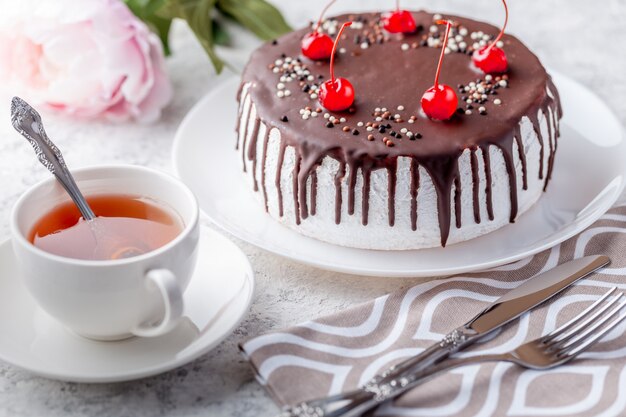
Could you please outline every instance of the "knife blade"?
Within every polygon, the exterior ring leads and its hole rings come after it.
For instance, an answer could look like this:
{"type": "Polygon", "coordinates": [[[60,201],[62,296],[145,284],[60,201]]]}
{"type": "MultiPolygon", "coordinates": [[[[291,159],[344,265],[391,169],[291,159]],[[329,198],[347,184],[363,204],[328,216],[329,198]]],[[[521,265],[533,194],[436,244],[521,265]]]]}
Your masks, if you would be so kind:
{"type": "Polygon", "coordinates": [[[486,308],[464,326],[475,331],[479,334],[486,334],[502,326],[555,295],[562,291],[577,281],[609,263],[610,259],[606,256],[587,256],[560,265],[534,277],[507,293],[486,308]]]}

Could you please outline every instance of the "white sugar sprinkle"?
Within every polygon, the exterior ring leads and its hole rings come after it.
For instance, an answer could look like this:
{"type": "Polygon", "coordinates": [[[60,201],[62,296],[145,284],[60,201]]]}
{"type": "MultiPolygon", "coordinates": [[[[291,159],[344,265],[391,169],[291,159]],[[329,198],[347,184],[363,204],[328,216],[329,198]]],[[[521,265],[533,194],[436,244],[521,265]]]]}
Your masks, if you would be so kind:
{"type": "Polygon", "coordinates": [[[397,108],[398,111],[402,111],[406,108],[402,105],[399,105],[397,108]]]}
{"type": "Polygon", "coordinates": [[[410,46],[408,43],[404,43],[401,45],[401,49],[404,51],[405,51],[409,50],[410,46]]]}
{"type": "Polygon", "coordinates": [[[499,99],[495,99],[494,102],[495,105],[501,105],[502,101],[499,99]]]}

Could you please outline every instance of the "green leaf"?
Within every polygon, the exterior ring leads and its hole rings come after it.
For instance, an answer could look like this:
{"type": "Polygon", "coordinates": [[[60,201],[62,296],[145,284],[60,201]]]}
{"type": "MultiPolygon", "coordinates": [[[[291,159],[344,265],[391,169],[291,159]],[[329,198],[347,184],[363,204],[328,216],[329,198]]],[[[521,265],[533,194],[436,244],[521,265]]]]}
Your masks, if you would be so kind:
{"type": "Polygon", "coordinates": [[[230,45],[230,36],[223,26],[221,22],[213,18],[212,23],[213,27],[212,28],[214,37],[215,45],[226,46],[230,45]]]}
{"type": "Polygon", "coordinates": [[[264,40],[269,40],[274,39],[292,30],[286,22],[281,14],[275,7],[263,0],[217,0],[217,8],[223,13],[231,17],[254,33],[260,38],[264,40]]]}
{"type": "Polygon", "coordinates": [[[158,13],[162,17],[171,19],[178,18],[185,20],[208,55],[217,73],[223,71],[224,63],[217,55],[215,51],[215,42],[211,14],[216,4],[217,0],[165,0],[161,8],[159,8],[158,13]]]}
{"type": "Polygon", "coordinates": [[[147,24],[150,29],[158,35],[163,45],[164,51],[166,55],[170,54],[168,38],[171,25],[171,18],[165,18],[157,14],[157,12],[162,6],[165,0],[125,0],[126,4],[129,8],[136,16],[147,24]]]}

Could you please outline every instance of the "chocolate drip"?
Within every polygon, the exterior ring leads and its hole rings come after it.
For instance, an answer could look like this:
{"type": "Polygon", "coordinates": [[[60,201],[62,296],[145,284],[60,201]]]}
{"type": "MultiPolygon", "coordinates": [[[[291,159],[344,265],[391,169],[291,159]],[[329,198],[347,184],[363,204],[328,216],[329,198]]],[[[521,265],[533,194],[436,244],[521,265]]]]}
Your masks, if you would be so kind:
{"type": "MultiPolygon", "coordinates": [[[[551,118],[547,122],[549,134],[548,140],[549,146],[548,166],[543,190],[545,191],[551,178],[553,166],[553,160],[555,152],[555,149],[553,145],[552,136],[552,131],[553,127],[551,118]]],[[[545,117],[552,117],[551,112],[545,117]]],[[[555,141],[556,141],[556,136],[554,137],[555,141]]]]}
{"type": "MultiPolygon", "coordinates": [[[[238,116],[237,121],[241,120],[241,116],[242,116],[245,103],[245,99],[246,99],[249,93],[249,89],[244,96],[242,96],[243,84],[239,87],[237,95],[237,99],[239,103],[238,114],[238,116]]],[[[236,130],[237,135],[236,136],[236,144],[235,149],[238,150],[239,148],[239,138],[240,128],[239,123],[237,123],[236,130]]]]}
{"type": "Polygon", "coordinates": [[[462,225],[462,202],[461,204],[462,191],[460,177],[458,173],[454,180],[454,192],[455,214],[456,226],[459,230],[462,225]]]}
{"type": "Polygon", "coordinates": [[[358,169],[356,162],[350,160],[349,165],[348,190],[348,214],[353,215],[355,211],[355,192],[357,179],[358,169]]]}
{"type": "Polygon", "coordinates": [[[538,141],[540,145],[539,164],[539,174],[538,178],[543,180],[544,176],[544,141],[538,116],[538,112],[533,113],[528,116],[538,141]]]}
{"type": "Polygon", "coordinates": [[[480,211],[479,188],[480,182],[478,160],[476,154],[476,149],[470,149],[470,161],[472,176],[472,183],[473,207],[475,223],[481,223],[480,211]]]}
{"type": "Polygon", "coordinates": [[[263,149],[261,167],[261,184],[264,201],[265,208],[266,212],[269,212],[267,191],[266,186],[266,174],[267,152],[268,146],[269,144],[270,132],[272,128],[268,124],[266,130],[264,137],[263,144],[263,149]]]}
{"type": "Polygon", "coordinates": [[[283,199],[281,185],[281,181],[282,167],[284,160],[285,153],[287,144],[284,140],[281,140],[278,159],[277,162],[277,170],[275,180],[275,185],[277,189],[278,201],[279,211],[279,215],[281,218],[284,214],[283,205],[283,199]]]}
{"type": "Polygon", "coordinates": [[[518,124],[515,129],[514,133],[514,137],[518,148],[518,155],[521,162],[522,172],[523,190],[528,190],[527,175],[527,162],[526,157],[523,140],[521,133],[521,124],[518,124]]]}
{"type": "Polygon", "coordinates": [[[370,191],[371,183],[371,173],[372,171],[371,166],[364,166],[362,169],[363,178],[362,195],[362,223],[365,227],[368,224],[369,208],[370,191]]]}
{"type": "Polygon", "coordinates": [[[294,205],[294,211],[296,218],[296,223],[298,226],[301,222],[301,218],[307,218],[306,199],[306,188],[300,184],[300,170],[302,162],[302,158],[298,153],[295,160],[292,176],[293,195],[294,205]]]}
{"type": "Polygon", "coordinates": [[[509,181],[510,203],[510,222],[514,223],[517,216],[518,210],[517,178],[513,154],[513,147],[514,137],[513,135],[497,147],[501,150],[504,159],[509,181]]]}
{"type": "Polygon", "coordinates": [[[490,221],[494,221],[493,207],[492,184],[491,165],[490,158],[489,147],[482,147],[481,150],[483,157],[485,173],[486,181],[486,186],[485,190],[486,196],[488,217],[490,221]]]}
{"type": "MultiPolygon", "coordinates": [[[[545,170],[545,187],[551,178],[558,135],[558,121],[562,114],[558,94],[551,80],[535,56],[516,39],[508,35],[504,37],[510,66],[508,86],[498,89],[498,97],[508,105],[495,108],[484,115],[457,115],[448,122],[436,123],[417,115],[421,140],[412,140],[396,135],[392,148],[373,130],[374,140],[368,141],[353,128],[357,122],[370,120],[373,108],[381,105],[380,97],[394,98],[398,104],[409,104],[415,101],[414,93],[430,86],[433,80],[421,74],[433,74],[439,52],[437,48],[420,48],[410,55],[394,45],[373,45],[348,59],[338,58],[336,70],[350,75],[358,94],[355,108],[342,115],[349,130],[334,128],[316,117],[304,118],[297,113],[301,106],[318,106],[296,90],[288,97],[277,99],[274,89],[278,76],[266,68],[281,56],[299,57],[301,37],[310,29],[306,28],[280,38],[280,52],[273,46],[265,45],[254,53],[244,73],[243,82],[251,85],[245,93],[239,92],[239,109],[245,170],[247,132],[254,103],[258,112],[246,156],[253,161],[253,179],[257,190],[255,173],[258,124],[262,122],[268,126],[264,139],[261,179],[266,211],[268,207],[265,172],[269,142],[269,123],[279,123],[280,140],[275,183],[278,194],[279,215],[284,216],[281,175],[287,145],[295,150],[295,166],[292,174],[296,223],[308,217],[307,194],[311,202],[310,214],[315,215],[318,185],[317,170],[327,156],[340,163],[335,176],[335,222],[340,225],[343,200],[343,182],[347,184],[348,214],[355,214],[355,192],[359,169],[362,177],[362,224],[368,225],[372,170],[386,169],[388,176],[388,215],[390,227],[395,224],[398,157],[410,157],[411,228],[417,230],[417,199],[420,181],[419,166],[423,167],[430,176],[436,192],[441,244],[445,247],[450,231],[452,201],[454,197],[456,226],[461,228],[462,198],[459,158],[469,148],[473,185],[472,192],[475,223],[481,223],[479,195],[480,181],[477,151],[482,150],[486,180],[486,205],[489,220],[494,220],[492,178],[489,148],[495,145],[501,150],[508,175],[511,202],[510,221],[514,221],[518,212],[517,176],[513,147],[516,142],[522,167],[522,189],[528,189],[526,154],[519,124],[523,117],[529,117],[540,144],[539,178],[543,179],[545,170]],[[372,62],[399,61],[398,75],[404,77],[400,83],[397,76],[370,76],[361,69],[372,62]],[[546,116],[549,129],[549,145],[548,168],[544,170],[544,140],[538,115],[540,111],[546,116]],[[241,120],[245,110],[245,100],[249,95],[248,117],[241,120]],[[346,168],[350,171],[346,182],[346,168]]],[[[476,77],[465,54],[454,54],[448,57],[443,82],[451,84],[472,80],[476,77]]],[[[454,19],[474,32],[497,33],[497,29],[489,25],[461,18],[454,19]]],[[[315,79],[325,79],[328,69],[328,63],[313,63],[302,57],[299,62],[314,72],[315,79]]],[[[413,14],[419,26],[427,28],[432,24],[432,15],[421,11],[413,14]]],[[[397,133],[402,127],[415,128],[399,118],[391,121],[397,133]]],[[[409,43],[419,39],[425,32],[419,31],[402,41],[409,43]]],[[[379,14],[363,14],[364,18],[373,21],[379,19],[379,14]]],[[[339,16],[338,22],[346,21],[347,16],[339,16]]],[[[400,42],[394,37],[387,42],[400,42]]]]}
{"type": "MultiPolygon", "coordinates": [[[[552,120],[547,118],[546,122],[548,129],[548,135],[549,151],[546,176],[545,174],[544,192],[547,186],[547,185],[551,178],[552,166],[552,157],[554,153],[554,149],[552,145],[552,141],[553,129],[552,120]]],[[[549,111],[545,115],[546,118],[552,117],[549,111]]]]}
{"type": "Polygon", "coordinates": [[[451,195],[453,183],[458,175],[458,159],[461,153],[455,155],[442,157],[443,158],[433,158],[421,161],[421,165],[426,169],[431,178],[437,194],[438,215],[441,238],[441,245],[445,246],[450,232],[451,214],[451,195]]]}
{"type": "MultiPolygon", "coordinates": [[[[562,118],[563,114],[562,106],[560,98],[560,94],[555,85],[552,78],[548,75],[547,88],[554,98],[552,102],[550,107],[556,112],[555,120],[559,120],[562,118]]],[[[557,122],[556,129],[556,137],[560,137],[560,132],[559,127],[557,122]]]]}
{"type": "Polygon", "coordinates": [[[389,226],[393,227],[395,224],[395,199],[397,179],[397,158],[387,163],[388,179],[388,210],[389,226]]]}
{"type": "Polygon", "coordinates": [[[560,127],[558,121],[562,116],[562,109],[558,91],[554,85],[552,79],[549,77],[548,84],[548,89],[554,98],[553,103],[556,103],[556,106],[545,106],[543,111],[550,116],[550,120],[548,123],[549,130],[553,130],[554,134],[549,136],[554,138],[554,143],[550,142],[551,150],[548,162],[548,172],[546,178],[546,182],[544,186],[544,191],[545,191],[551,178],[554,165],[554,158],[558,145],[557,139],[560,137],[560,127]]]}
{"type": "Polygon", "coordinates": [[[250,124],[250,119],[252,115],[252,107],[250,107],[250,109],[246,118],[245,119],[243,130],[242,145],[241,149],[245,151],[242,152],[243,172],[247,172],[246,161],[246,152],[245,152],[248,135],[248,131],[247,133],[249,122],[250,124]]]}
{"type": "Polygon", "coordinates": [[[417,222],[418,218],[417,211],[417,198],[418,194],[420,177],[419,176],[419,166],[417,160],[413,157],[410,164],[411,182],[410,188],[411,200],[411,226],[413,231],[417,231],[417,222]]]}
{"type": "Polygon", "coordinates": [[[251,137],[247,152],[248,160],[252,161],[252,169],[253,187],[255,192],[258,191],[258,186],[256,176],[256,172],[257,160],[256,156],[257,152],[257,143],[261,122],[258,116],[255,120],[251,137]]]}
{"type": "Polygon", "coordinates": [[[311,179],[311,186],[310,195],[311,205],[310,212],[311,216],[315,216],[316,212],[317,190],[317,165],[312,171],[310,175],[311,179]]]}
{"type": "Polygon", "coordinates": [[[342,200],[342,181],[345,175],[346,167],[346,163],[340,160],[340,166],[335,176],[336,199],[335,208],[335,220],[336,224],[340,224],[341,220],[342,200]]]}

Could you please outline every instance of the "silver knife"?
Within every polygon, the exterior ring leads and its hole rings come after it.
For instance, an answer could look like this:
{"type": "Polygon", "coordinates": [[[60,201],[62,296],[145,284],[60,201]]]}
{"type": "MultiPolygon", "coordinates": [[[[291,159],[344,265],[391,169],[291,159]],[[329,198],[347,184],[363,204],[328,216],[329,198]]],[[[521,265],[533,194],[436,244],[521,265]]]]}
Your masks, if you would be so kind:
{"type": "Polygon", "coordinates": [[[580,279],[610,263],[608,256],[587,256],[563,264],[530,279],[498,299],[465,324],[450,332],[439,342],[419,354],[393,367],[372,379],[361,388],[350,392],[299,404],[285,409],[280,417],[320,417],[357,416],[373,408],[406,387],[411,382],[413,377],[425,369],[441,362],[452,354],[460,351],[562,291],[580,279]]]}

